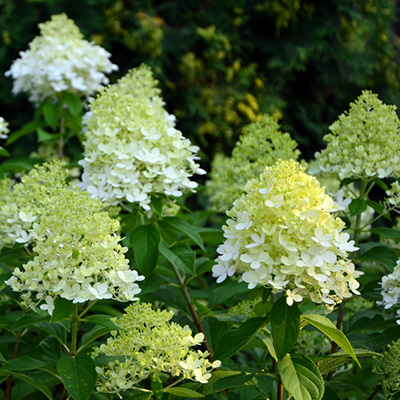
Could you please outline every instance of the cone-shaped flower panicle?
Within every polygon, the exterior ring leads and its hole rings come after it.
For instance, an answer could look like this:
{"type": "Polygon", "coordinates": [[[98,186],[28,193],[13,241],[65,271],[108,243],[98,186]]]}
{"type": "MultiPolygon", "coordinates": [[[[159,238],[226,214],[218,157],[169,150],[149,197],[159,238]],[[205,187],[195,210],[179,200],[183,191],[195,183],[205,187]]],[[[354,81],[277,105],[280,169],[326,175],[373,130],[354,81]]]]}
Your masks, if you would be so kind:
{"type": "Polygon", "coordinates": [[[208,352],[196,351],[190,348],[200,344],[204,340],[204,336],[201,332],[193,336],[191,329],[187,326],[183,327],[169,320],[174,316],[172,311],[153,310],[150,304],[136,302],[127,308],[124,315],[119,319],[114,319],[114,323],[121,329],[112,332],[106,344],[94,349],[93,357],[105,355],[116,359],[96,368],[99,375],[97,390],[103,392],[117,392],[133,388],[142,380],[149,378],[151,374],[168,373],[173,377],[177,377],[194,380],[201,383],[206,383],[211,376],[211,370],[220,366],[221,362],[217,360],[212,363],[208,360],[208,352]]]}
{"type": "Polygon", "coordinates": [[[289,134],[280,132],[278,124],[275,119],[268,115],[264,115],[261,121],[250,124],[243,128],[243,133],[232,152],[232,157],[228,157],[218,153],[213,161],[211,171],[211,180],[207,182],[207,189],[214,207],[219,211],[225,211],[232,206],[234,200],[238,198],[243,192],[243,188],[248,181],[259,176],[267,166],[274,164],[279,159],[292,159],[297,160],[300,153],[297,149],[297,143],[291,138],[289,134]]]}
{"type": "Polygon", "coordinates": [[[396,107],[386,105],[379,100],[377,95],[369,91],[363,91],[354,103],[350,103],[350,110],[340,115],[338,120],[330,126],[330,134],[325,135],[324,139],[328,144],[324,150],[315,154],[316,162],[315,166],[320,172],[328,174],[336,174],[340,179],[349,178],[359,178],[366,180],[376,177],[383,178],[400,176],[400,121],[396,113],[396,107]]]}
{"type": "Polygon", "coordinates": [[[119,228],[119,222],[110,218],[107,213],[101,211],[102,205],[100,201],[90,199],[88,194],[70,186],[65,182],[68,172],[63,170],[61,164],[57,162],[38,167],[22,178],[22,182],[15,185],[1,208],[3,232],[18,243],[32,244],[33,258],[20,268],[15,268],[12,277],[6,282],[15,291],[25,292],[23,298],[27,306],[34,308],[37,303],[42,302],[40,308],[47,310],[51,314],[54,307],[54,300],[59,297],[79,303],[97,299],[113,299],[121,301],[133,301],[140,290],[136,282],[145,279],[129,267],[129,263],[123,254],[128,250],[119,243],[121,239],[116,233],[119,228]]]}
{"type": "Polygon", "coordinates": [[[156,192],[178,197],[185,190],[193,190],[198,184],[189,179],[192,175],[205,173],[195,161],[198,147],[192,145],[174,126],[175,117],[167,113],[156,82],[147,66],[143,65],[132,70],[115,84],[106,87],[90,105],[90,112],[85,116],[86,126],[85,157],[81,162],[84,168],[82,187],[87,190],[93,197],[97,197],[107,204],[114,205],[124,201],[140,204],[144,209],[149,210],[150,194],[156,192]]]}
{"type": "Polygon", "coordinates": [[[217,282],[221,282],[228,276],[239,273],[250,289],[258,285],[271,286],[275,292],[285,291],[289,305],[307,298],[317,303],[324,303],[330,307],[353,294],[359,294],[357,290],[360,284],[356,280],[362,273],[355,270],[353,263],[347,259],[348,252],[357,250],[347,233],[341,232],[345,223],[339,218],[335,218],[331,212],[335,207],[332,198],[328,196],[315,178],[305,173],[303,168],[294,160],[284,161],[280,160],[271,167],[267,167],[260,177],[249,182],[245,187],[245,193],[234,204],[228,215],[227,225],[223,226],[225,241],[217,250],[219,254],[216,264],[213,268],[213,276],[217,278],[217,282]]]}
{"type": "Polygon", "coordinates": [[[12,76],[14,80],[13,93],[28,92],[32,102],[37,103],[49,96],[55,98],[57,93],[64,91],[70,92],[80,97],[86,97],[92,95],[103,85],[108,84],[108,78],[104,75],[118,69],[116,65],[112,64],[109,59],[111,55],[103,48],[85,40],[74,22],[64,14],[53,15],[50,21],[39,24],[40,34],[29,45],[29,49],[20,53],[20,58],[14,61],[9,71],[6,72],[6,76],[12,76]]]}

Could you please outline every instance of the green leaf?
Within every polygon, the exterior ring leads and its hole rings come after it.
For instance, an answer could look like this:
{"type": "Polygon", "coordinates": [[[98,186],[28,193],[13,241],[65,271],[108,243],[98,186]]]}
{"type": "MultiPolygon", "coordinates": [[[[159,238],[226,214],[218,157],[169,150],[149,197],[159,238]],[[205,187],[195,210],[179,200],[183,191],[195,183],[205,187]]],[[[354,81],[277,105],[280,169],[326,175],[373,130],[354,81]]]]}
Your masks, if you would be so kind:
{"type": "Polygon", "coordinates": [[[297,339],[300,326],[300,313],[296,304],[289,306],[286,301],[286,297],[282,296],[274,304],[271,311],[271,327],[273,342],[277,355],[280,360],[284,358],[286,354],[290,352],[295,344],[297,339]]]}
{"type": "Polygon", "coordinates": [[[352,346],[342,331],[338,330],[334,324],[327,318],[323,316],[315,314],[302,314],[301,318],[318,329],[341,347],[349,356],[353,358],[356,363],[361,367],[352,346]]]}
{"type": "Polygon", "coordinates": [[[391,240],[396,240],[400,241],[400,231],[398,230],[385,227],[379,227],[371,229],[371,232],[380,236],[384,238],[393,239],[391,240]]]}
{"type": "Polygon", "coordinates": [[[153,393],[157,400],[162,400],[163,394],[163,386],[162,382],[160,378],[157,374],[153,374],[151,378],[151,389],[153,392],[153,393]]]}
{"type": "Polygon", "coordinates": [[[42,392],[48,399],[53,400],[53,397],[51,392],[49,388],[44,384],[29,377],[22,373],[19,373],[0,369],[0,376],[9,376],[11,375],[33,386],[42,392]]]}
{"type": "Polygon", "coordinates": [[[67,333],[65,327],[58,323],[49,324],[51,323],[46,322],[36,323],[35,327],[39,329],[44,331],[54,337],[62,344],[66,344],[67,338],[67,333]]]}
{"type": "Polygon", "coordinates": [[[381,204],[371,200],[367,200],[366,202],[368,206],[369,206],[377,212],[378,214],[382,214],[384,211],[384,206],[381,205],[381,204]]]}
{"type": "Polygon", "coordinates": [[[50,102],[46,102],[43,106],[43,115],[46,122],[54,131],[57,129],[62,110],[62,104],[58,103],[54,104],[50,102]]]}
{"type": "Polygon", "coordinates": [[[365,200],[358,198],[354,199],[353,199],[349,206],[350,214],[351,216],[355,216],[360,214],[365,211],[366,211],[367,207],[367,204],[365,200]]]}
{"type": "Polygon", "coordinates": [[[174,266],[183,273],[187,273],[193,275],[195,272],[195,253],[190,248],[190,247],[183,243],[177,244],[169,248],[165,242],[161,241],[159,245],[159,249],[163,256],[174,266]]]}
{"type": "Polygon", "coordinates": [[[97,315],[91,315],[86,317],[84,321],[88,322],[108,328],[110,330],[117,330],[121,328],[115,324],[115,323],[111,321],[111,318],[114,318],[107,315],[95,314],[97,315]]]}
{"type": "Polygon", "coordinates": [[[254,374],[249,374],[239,371],[214,371],[211,378],[209,379],[208,383],[202,386],[202,392],[205,397],[213,393],[220,392],[228,388],[232,387],[236,387],[244,385],[245,383],[253,378],[254,374]]]}
{"type": "Polygon", "coordinates": [[[316,366],[309,358],[302,354],[298,354],[290,355],[288,354],[276,365],[282,381],[283,385],[288,392],[292,395],[295,400],[321,400],[324,392],[324,382],[322,377],[316,366]]]}
{"type": "Polygon", "coordinates": [[[79,97],[69,92],[63,92],[63,96],[66,104],[67,104],[69,110],[72,115],[77,115],[81,113],[82,109],[82,103],[79,97]]]}
{"type": "Polygon", "coordinates": [[[30,133],[35,131],[39,128],[45,127],[45,123],[42,121],[30,121],[17,131],[14,132],[9,136],[7,142],[6,140],[6,145],[9,145],[13,143],[22,137],[30,133]]]}
{"type": "Polygon", "coordinates": [[[194,398],[200,398],[205,396],[200,393],[195,391],[187,388],[179,387],[171,387],[173,388],[168,388],[164,389],[164,393],[167,393],[177,397],[194,398]]]}
{"type": "Polygon", "coordinates": [[[82,337],[81,344],[81,348],[80,346],[79,352],[86,346],[98,338],[103,336],[109,332],[111,331],[109,330],[111,329],[96,325],[88,332],[82,337]]]}
{"type": "Polygon", "coordinates": [[[392,271],[396,264],[398,259],[397,253],[390,248],[385,246],[376,246],[362,254],[360,258],[362,260],[369,260],[376,261],[387,267],[392,271]]]}
{"type": "Polygon", "coordinates": [[[50,322],[52,323],[68,318],[72,314],[76,307],[76,304],[69,300],[61,298],[62,297],[57,297],[55,301],[54,302],[54,309],[51,318],[50,322]]]}
{"type": "Polygon", "coordinates": [[[381,179],[380,178],[376,178],[375,177],[374,182],[384,190],[389,190],[389,188],[385,182],[381,179]]]}
{"type": "Polygon", "coordinates": [[[104,365],[108,364],[109,362],[113,362],[118,361],[121,363],[123,363],[127,361],[127,359],[130,359],[131,360],[132,358],[122,355],[112,356],[107,355],[103,353],[102,353],[94,359],[95,365],[101,366],[104,365]]]}
{"type": "Polygon", "coordinates": [[[325,387],[324,397],[323,395],[323,400],[341,400],[340,398],[334,390],[328,386],[325,387]]]}
{"type": "Polygon", "coordinates": [[[13,371],[17,371],[32,370],[41,368],[45,363],[45,362],[36,359],[29,356],[23,356],[18,358],[9,360],[7,362],[2,368],[3,369],[11,370],[13,371]]]}
{"type": "Polygon", "coordinates": [[[5,172],[10,171],[14,172],[25,171],[30,171],[33,167],[33,165],[26,159],[13,158],[5,161],[1,163],[0,168],[0,172],[5,172]]]}
{"type": "Polygon", "coordinates": [[[59,359],[57,363],[57,369],[64,385],[69,394],[73,397],[74,400],[88,400],[94,389],[97,378],[97,374],[95,370],[95,365],[91,357],[85,354],[80,354],[74,357],[66,355],[59,359]]]}
{"type": "Polygon", "coordinates": [[[60,138],[60,135],[58,134],[48,132],[40,128],[38,130],[37,128],[38,140],[39,143],[49,141],[55,141],[60,138]]]}
{"type": "Polygon", "coordinates": [[[215,350],[214,358],[217,359],[223,360],[232,356],[247,344],[257,332],[260,329],[266,325],[268,321],[268,318],[262,317],[258,317],[256,318],[252,318],[246,321],[238,328],[232,331],[225,333],[220,340],[215,350]]]}
{"type": "Polygon", "coordinates": [[[231,281],[229,280],[222,284],[218,284],[218,286],[213,289],[208,299],[208,304],[210,308],[212,308],[219,304],[223,304],[227,300],[231,299],[241,293],[244,293],[248,291],[247,284],[246,282],[242,282],[238,283],[237,281],[231,281]]]}
{"type": "Polygon", "coordinates": [[[0,353],[0,362],[5,362],[6,360],[1,352],[0,353]]]}
{"type": "Polygon", "coordinates": [[[278,358],[276,352],[275,347],[274,347],[272,339],[268,337],[266,337],[262,339],[263,342],[267,348],[270,354],[275,360],[277,362],[278,362],[278,358]]]}
{"type": "Polygon", "coordinates": [[[201,249],[205,251],[203,240],[195,228],[190,225],[190,224],[178,217],[164,217],[163,221],[175,228],[184,233],[194,241],[201,249]]]}
{"type": "Polygon", "coordinates": [[[163,205],[162,202],[159,197],[155,196],[156,195],[151,195],[151,201],[150,206],[154,209],[157,214],[157,215],[161,216],[162,214],[162,209],[163,205]]]}
{"type": "Polygon", "coordinates": [[[132,232],[131,239],[131,245],[134,251],[135,258],[139,271],[147,277],[152,274],[157,265],[158,257],[158,247],[161,239],[159,230],[156,226],[149,224],[145,225],[139,226],[132,232]]]}

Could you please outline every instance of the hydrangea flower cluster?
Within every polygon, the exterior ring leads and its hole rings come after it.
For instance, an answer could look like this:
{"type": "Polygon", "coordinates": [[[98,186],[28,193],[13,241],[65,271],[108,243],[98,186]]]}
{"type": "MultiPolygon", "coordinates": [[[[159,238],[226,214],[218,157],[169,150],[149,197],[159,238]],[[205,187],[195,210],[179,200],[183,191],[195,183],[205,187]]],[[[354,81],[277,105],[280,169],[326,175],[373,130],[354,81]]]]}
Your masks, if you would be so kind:
{"type": "Polygon", "coordinates": [[[379,100],[377,95],[369,91],[363,91],[354,103],[350,103],[350,110],[339,116],[339,119],[330,126],[330,134],[325,135],[324,140],[328,142],[327,148],[315,154],[317,164],[321,172],[328,174],[335,173],[340,179],[349,178],[359,178],[366,180],[376,177],[383,178],[400,176],[400,132],[400,121],[396,113],[396,107],[386,105],[379,100]]]}
{"type": "Polygon", "coordinates": [[[101,47],[85,40],[74,22],[64,14],[53,15],[50,21],[39,24],[40,33],[29,45],[29,49],[20,53],[20,58],[14,61],[9,71],[6,72],[6,76],[12,76],[14,80],[13,93],[29,92],[31,102],[38,103],[49,96],[55,98],[57,93],[64,91],[68,91],[80,97],[93,95],[103,84],[108,84],[108,78],[104,75],[118,69],[116,65],[112,64],[109,59],[111,54],[101,47]]]}
{"type": "Polygon", "coordinates": [[[103,392],[117,392],[130,389],[154,373],[166,372],[172,376],[195,380],[201,383],[206,383],[211,376],[211,370],[220,366],[221,362],[217,360],[212,363],[207,359],[208,353],[199,350],[195,351],[189,348],[200,344],[205,337],[201,332],[192,337],[192,330],[187,326],[183,327],[169,320],[174,316],[172,311],[153,310],[150,304],[136,302],[127,308],[122,318],[113,321],[121,330],[111,332],[111,336],[106,343],[94,349],[93,358],[103,354],[117,358],[102,367],[96,367],[99,377],[97,390],[103,392]]]}
{"type": "Polygon", "coordinates": [[[219,283],[236,272],[241,273],[241,279],[248,283],[250,289],[258,285],[271,286],[275,292],[285,290],[289,306],[308,297],[315,303],[324,303],[329,307],[341,302],[343,298],[351,297],[352,293],[359,294],[357,290],[359,284],[356,279],[363,273],[355,270],[354,264],[347,257],[348,252],[357,250],[348,233],[343,233],[344,223],[340,218],[335,218],[331,213],[335,208],[332,198],[328,196],[315,178],[305,173],[303,168],[294,160],[285,161],[279,160],[275,165],[266,168],[259,178],[251,181],[245,186],[246,193],[234,202],[233,208],[227,212],[229,219],[223,228],[226,241],[217,249],[219,256],[213,270],[213,275],[219,283]]]}
{"type": "Polygon", "coordinates": [[[207,182],[207,189],[214,207],[219,211],[224,212],[232,206],[233,201],[239,197],[243,192],[243,188],[250,179],[258,177],[262,173],[266,166],[272,165],[279,159],[292,159],[297,160],[301,152],[296,149],[297,143],[291,138],[289,134],[280,132],[278,124],[275,119],[268,115],[264,115],[261,121],[250,124],[243,128],[243,133],[232,152],[232,157],[228,157],[221,154],[217,154],[213,161],[211,171],[211,180],[207,182]]]}
{"type": "Polygon", "coordinates": [[[377,368],[376,372],[382,375],[381,382],[382,388],[386,399],[395,399],[400,391],[400,339],[397,340],[391,343],[383,354],[383,357],[379,358],[381,362],[381,366],[377,368]]]}
{"type": "MultiPolygon", "coordinates": [[[[3,117],[0,117],[0,139],[4,140],[8,138],[8,135],[7,135],[9,131],[8,126],[8,124],[3,117]]],[[[0,145],[0,152],[3,148],[2,145],[1,147],[0,145]]]]}
{"type": "Polygon", "coordinates": [[[94,197],[98,197],[106,204],[114,205],[123,201],[139,203],[143,209],[149,210],[150,194],[156,192],[178,197],[182,195],[182,190],[190,190],[196,188],[197,184],[189,179],[192,175],[205,173],[195,161],[198,147],[192,145],[174,126],[175,117],[167,113],[163,106],[164,102],[159,95],[160,91],[149,67],[143,65],[132,70],[115,84],[107,87],[101,93],[90,105],[90,112],[85,119],[87,124],[85,147],[85,156],[81,163],[84,168],[82,187],[94,197]]]}
{"type": "MultiPolygon", "coordinates": [[[[385,309],[400,305],[400,260],[398,260],[393,272],[386,276],[383,276],[380,284],[382,287],[381,296],[382,294],[382,301],[377,302],[378,305],[383,305],[385,309]]],[[[396,323],[400,324],[400,310],[398,310],[397,313],[399,317],[399,321],[398,319],[396,323]]]]}
{"type": "Polygon", "coordinates": [[[15,291],[22,291],[25,304],[33,309],[37,303],[42,302],[40,308],[52,314],[55,298],[60,297],[78,303],[99,299],[113,299],[121,301],[133,301],[140,290],[136,282],[145,278],[129,268],[129,262],[123,254],[128,250],[120,245],[120,237],[115,234],[119,227],[119,222],[110,218],[106,212],[100,212],[102,205],[99,200],[91,200],[88,195],[77,188],[73,188],[65,182],[68,172],[63,170],[60,163],[51,163],[35,169],[22,178],[22,182],[15,185],[12,192],[7,195],[0,212],[4,217],[5,233],[17,243],[32,244],[34,257],[20,268],[15,268],[12,277],[6,282],[15,291]]]}

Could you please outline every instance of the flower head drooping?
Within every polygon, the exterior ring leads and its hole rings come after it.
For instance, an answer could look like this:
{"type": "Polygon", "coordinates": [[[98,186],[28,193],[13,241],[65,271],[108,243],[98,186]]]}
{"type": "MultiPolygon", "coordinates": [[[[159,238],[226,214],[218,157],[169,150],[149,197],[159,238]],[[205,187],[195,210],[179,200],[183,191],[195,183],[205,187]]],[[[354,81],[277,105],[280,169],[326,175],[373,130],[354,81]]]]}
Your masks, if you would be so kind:
{"type": "Polygon", "coordinates": [[[25,292],[23,297],[27,305],[33,308],[37,303],[44,301],[40,306],[51,314],[54,307],[54,299],[59,297],[79,303],[97,299],[113,299],[121,301],[133,301],[140,290],[136,282],[144,278],[129,268],[129,263],[123,254],[128,250],[120,245],[120,237],[115,234],[119,227],[119,222],[110,218],[107,213],[101,211],[102,205],[99,200],[91,200],[88,195],[77,188],[73,188],[64,181],[68,173],[64,171],[60,163],[52,163],[36,168],[23,178],[21,183],[15,185],[12,192],[7,196],[5,205],[1,206],[1,212],[6,218],[5,231],[15,242],[33,245],[34,258],[21,267],[15,269],[11,278],[6,282],[15,291],[25,292]],[[30,297],[35,293],[35,299],[30,297]]]}
{"type": "Polygon", "coordinates": [[[189,179],[192,175],[205,173],[195,161],[198,147],[192,146],[189,140],[183,137],[182,133],[174,127],[174,116],[168,114],[163,107],[164,103],[159,95],[160,91],[150,69],[143,65],[131,71],[114,85],[107,86],[91,104],[90,112],[86,117],[86,126],[85,158],[81,162],[84,168],[82,187],[90,192],[93,197],[97,197],[107,204],[113,205],[123,201],[139,203],[142,208],[149,211],[150,193],[157,192],[176,197],[182,195],[182,190],[193,190],[198,184],[189,179]]]}
{"type": "Polygon", "coordinates": [[[340,116],[338,120],[330,126],[330,134],[325,135],[324,140],[328,142],[328,147],[315,155],[320,171],[327,174],[335,173],[340,179],[349,178],[360,178],[367,181],[373,177],[385,178],[390,177],[400,177],[400,171],[400,121],[396,113],[396,107],[386,105],[379,100],[376,94],[369,91],[363,91],[356,101],[350,104],[350,110],[340,116]]]}
{"type": "Polygon", "coordinates": [[[232,202],[242,194],[244,186],[250,179],[258,177],[265,167],[271,165],[279,159],[292,159],[296,160],[301,152],[296,149],[297,143],[291,138],[289,134],[280,132],[278,124],[275,119],[267,115],[264,115],[262,121],[253,123],[244,127],[243,132],[232,153],[232,157],[227,157],[218,153],[212,164],[211,179],[207,184],[208,190],[213,204],[217,210],[224,211],[232,206],[232,202]]]}
{"type": "Polygon", "coordinates": [[[213,270],[213,276],[218,278],[219,283],[236,272],[241,274],[241,279],[248,283],[250,289],[258,285],[271,286],[274,291],[286,291],[288,305],[308,298],[317,303],[325,303],[328,307],[338,303],[344,298],[351,297],[352,293],[359,294],[357,290],[359,284],[356,279],[363,273],[354,270],[354,265],[346,258],[348,252],[357,250],[353,241],[349,241],[349,234],[340,232],[344,227],[344,222],[339,218],[332,217],[331,210],[335,208],[332,198],[328,196],[315,178],[305,173],[303,168],[294,160],[284,161],[280,160],[275,165],[266,168],[259,178],[251,181],[245,187],[246,193],[236,200],[233,207],[227,214],[230,218],[223,228],[226,240],[218,249],[219,256],[213,270]]]}
{"type": "Polygon", "coordinates": [[[166,372],[173,377],[181,377],[204,383],[211,377],[211,370],[222,365],[218,360],[210,363],[207,352],[190,350],[192,346],[199,345],[205,337],[201,332],[192,337],[192,330],[187,326],[183,327],[169,320],[174,316],[172,311],[153,310],[150,304],[137,302],[127,308],[122,318],[113,320],[120,328],[120,330],[111,332],[111,336],[106,343],[95,349],[93,354],[94,358],[103,354],[113,357],[118,356],[116,360],[96,369],[99,375],[97,390],[103,392],[117,392],[130,389],[154,373],[166,372]]]}
{"type": "Polygon", "coordinates": [[[103,84],[108,84],[108,78],[104,75],[118,69],[116,65],[112,64],[109,59],[111,55],[101,47],[85,40],[74,22],[64,14],[53,15],[50,21],[39,24],[41,35],[35,38],[29,45],[29,50],[20,53],[20,58],[14,61],[9,71],[6,72],[6,76],[12,76],[14,80],[13,93],[29,92],[31,102],[38,103],[49,96],[54,98],[58,92],[68,91],[80,97],[93,95],[103,84]]]}

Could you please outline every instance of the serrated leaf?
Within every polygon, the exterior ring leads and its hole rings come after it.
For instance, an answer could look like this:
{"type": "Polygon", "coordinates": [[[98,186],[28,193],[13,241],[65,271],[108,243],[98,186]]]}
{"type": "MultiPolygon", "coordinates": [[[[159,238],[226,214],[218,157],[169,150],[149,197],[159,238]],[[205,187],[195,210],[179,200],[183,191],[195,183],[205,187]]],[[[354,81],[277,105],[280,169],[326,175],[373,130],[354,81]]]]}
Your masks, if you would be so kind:
{"type": "Polygon", "coordinates": [[[159,229],[155,226],[150,224],[138,226],[132,233],[131,236],[131,245],[134,251],[135,258],[139,271],[147,277],[152,274],[157,265],[158,257],[158,247],[161,239],[159,229]]]}
{"type": "Polygon", "coordinates": [[[64,92],[63,95],[65,102],[67,105],[69,110],[72,115],[79,115],[82,110],[82,103],[80,99],[75,95],[69,92],[64,92]]]}
{"type": "Polygon", "coordinates": [[[341,347],[349,356],[353,358],[356,363],[361,367],[358,360],[353,348],[348,340],[344,334],[339,330],[336,327],[329,319],[323,316],[315,314],[302,314],[301,318],[318,329],[341,347]]]}
{"type": "Polygon", "coordinates": [[[169,247],[165,242],[161,241],[159,245],[159,249],[162,255],[174,266],[183,273],[193,275],[195,272],[195,254],[190,248],[190,247],[182,243],[169,247]]]}
{"type": "Polygon", "coordinates": [[[384,227],[378,227],[376,228],[371,229],[371,230],[372,233],[377,234],[382,237],[394,240],[400,240],[400,231],[395,229],[384,227]]]}
{"type": "Polygon", "coordinates": [[[57,297],[55,301],[54,302],[54,309],[51,318],[50,322],[52,323],[68,318],[72,314],[76,307],[76,304],[69,300],[61,298],[62,297],[57,297]]]}
{"type": "Polygon", "coordinates": [[[356,216],[360,214],[365,211],[366,211],[367,207],[367,204],[365,200],[358,198],[354,199],[353,199],[349,206],[350,214],[352,216],[356,216]]]}
{"type": "Polygon", "coordinates": [[[58,123],[59,120],[61,115],[62,109],[62,105],[59,103],[54,104],[49,102],[47,102],[43,105],[42,112],[43,110],[43,115],[46,122],[54,131],[57,129],[58,123]]]}
{"type": "Polygon", "coordinates": [[[91,357],[85,354],[79,354],[74,357],[66,355],[59,359],[57,363],[57,369],[64,385],[69,394],[73,397],[74,400],[88,400],[93,392],[96,383],[97,375],[94,362],[91,357]]]}
{"type": "Polygon", "coordinates": [[[42,128],[46,124],[42,121],[30,121],[17,131],[13,132],[8,138],[6,142],[6,145],[10,145],[16,141],[20,138],[30,133],[35,131],[39,128],[42,128]]]}
{"type": "Polygon", "coordinates": [[[67,333],[65,329],[61,324],[55,323],[51,324],[47,322],[36,323],[35,327],[39,329],[44,331],[54,337],[62,344],[66,344],[67,338],[67,333]]]}
{"type": "Polygon", "coordinates": [[[0,369],[0,376],[9,376],[11,375],[33,386],[42,392],[48,399],[53,400],[53,397],[51,392],[49,388],[44,384],[33,379],[22,373],[4,370],[0,369]]]}
{"type": "Polygon", "coordinates": [[[180,231],[184,233],[196,243],[201,249],[205,251],[203,240],[195,228],[190,225],[190,224],[178,217],[164,217],[163,221],[180,231]]]}
{"type": "Polygon", "coordinates": [[[202,393],[205,397],[213,393],[220,392],[228,388],[232,387],[236,387],[244,385],[245,383],[253,378],[254,374],[247,374],[240,371],[214,371],[211,378],[209,379],[208,383],[202,386],[202,393]]]}
{"type": "Polygon", "coordinates": [[[284,358],[286,354],[290,352],[295,345],[300,327],[300,313],[296,304],[289,306],[286,301],[286,297],[282,296],[274,304],[271,311],[271,331],[274,345],[277,355],[280,360],[284,358]]]}
{"type": "Polygon", "coordinates": [[[181,387],[171,387],[173,388],[168,388],[164,389],[164,393],[166,393],[170,394],[174,396],[188,398],[199,398],[204,397],[204,395],[200,393],[190,389],[181,387]]]}
{"type": "Polygon", "coordinates": [[[362,260],[369,260],[376,261],[387,267],[392,271],[396,264],[397,263],[398,257],[397,253],[390,248],[385,246],[376,246],[362,254],[360,258],[362,260]]]}
{"type": "Polygon", "coordinates": [[[292,395],[295,400],[321,400],[324,393],[324,382],[322,377],[316,366],[309,358],[302,354],[298,354],[290,355],[288,354],[276,365],[282,381],[283,385],[288,392],[292,395]]]}
{"type": "Polygon", "coordinates": [[[260,329],[266,325],[269,319],[264,317],[258,317],[256,318],[252,318],[246,321],[240,326],[236,329],[228,332],[224,334],[216,347],[214,357],[216,359],[223,360],[232,356],[246,345],[252,338],[257,332],[260,329]]]}
{"type": "Polygon", "coordinates": [[[238,283],[237,281],[227,281],[222,284],[218,284],[211,292],[210,296],[208,298],[208,307],[212,308],[219,304],[221,304],[230,299],[236,296],[241,293],[245,293],[248,289],[246,282],[242,282],[238,283]]]}

